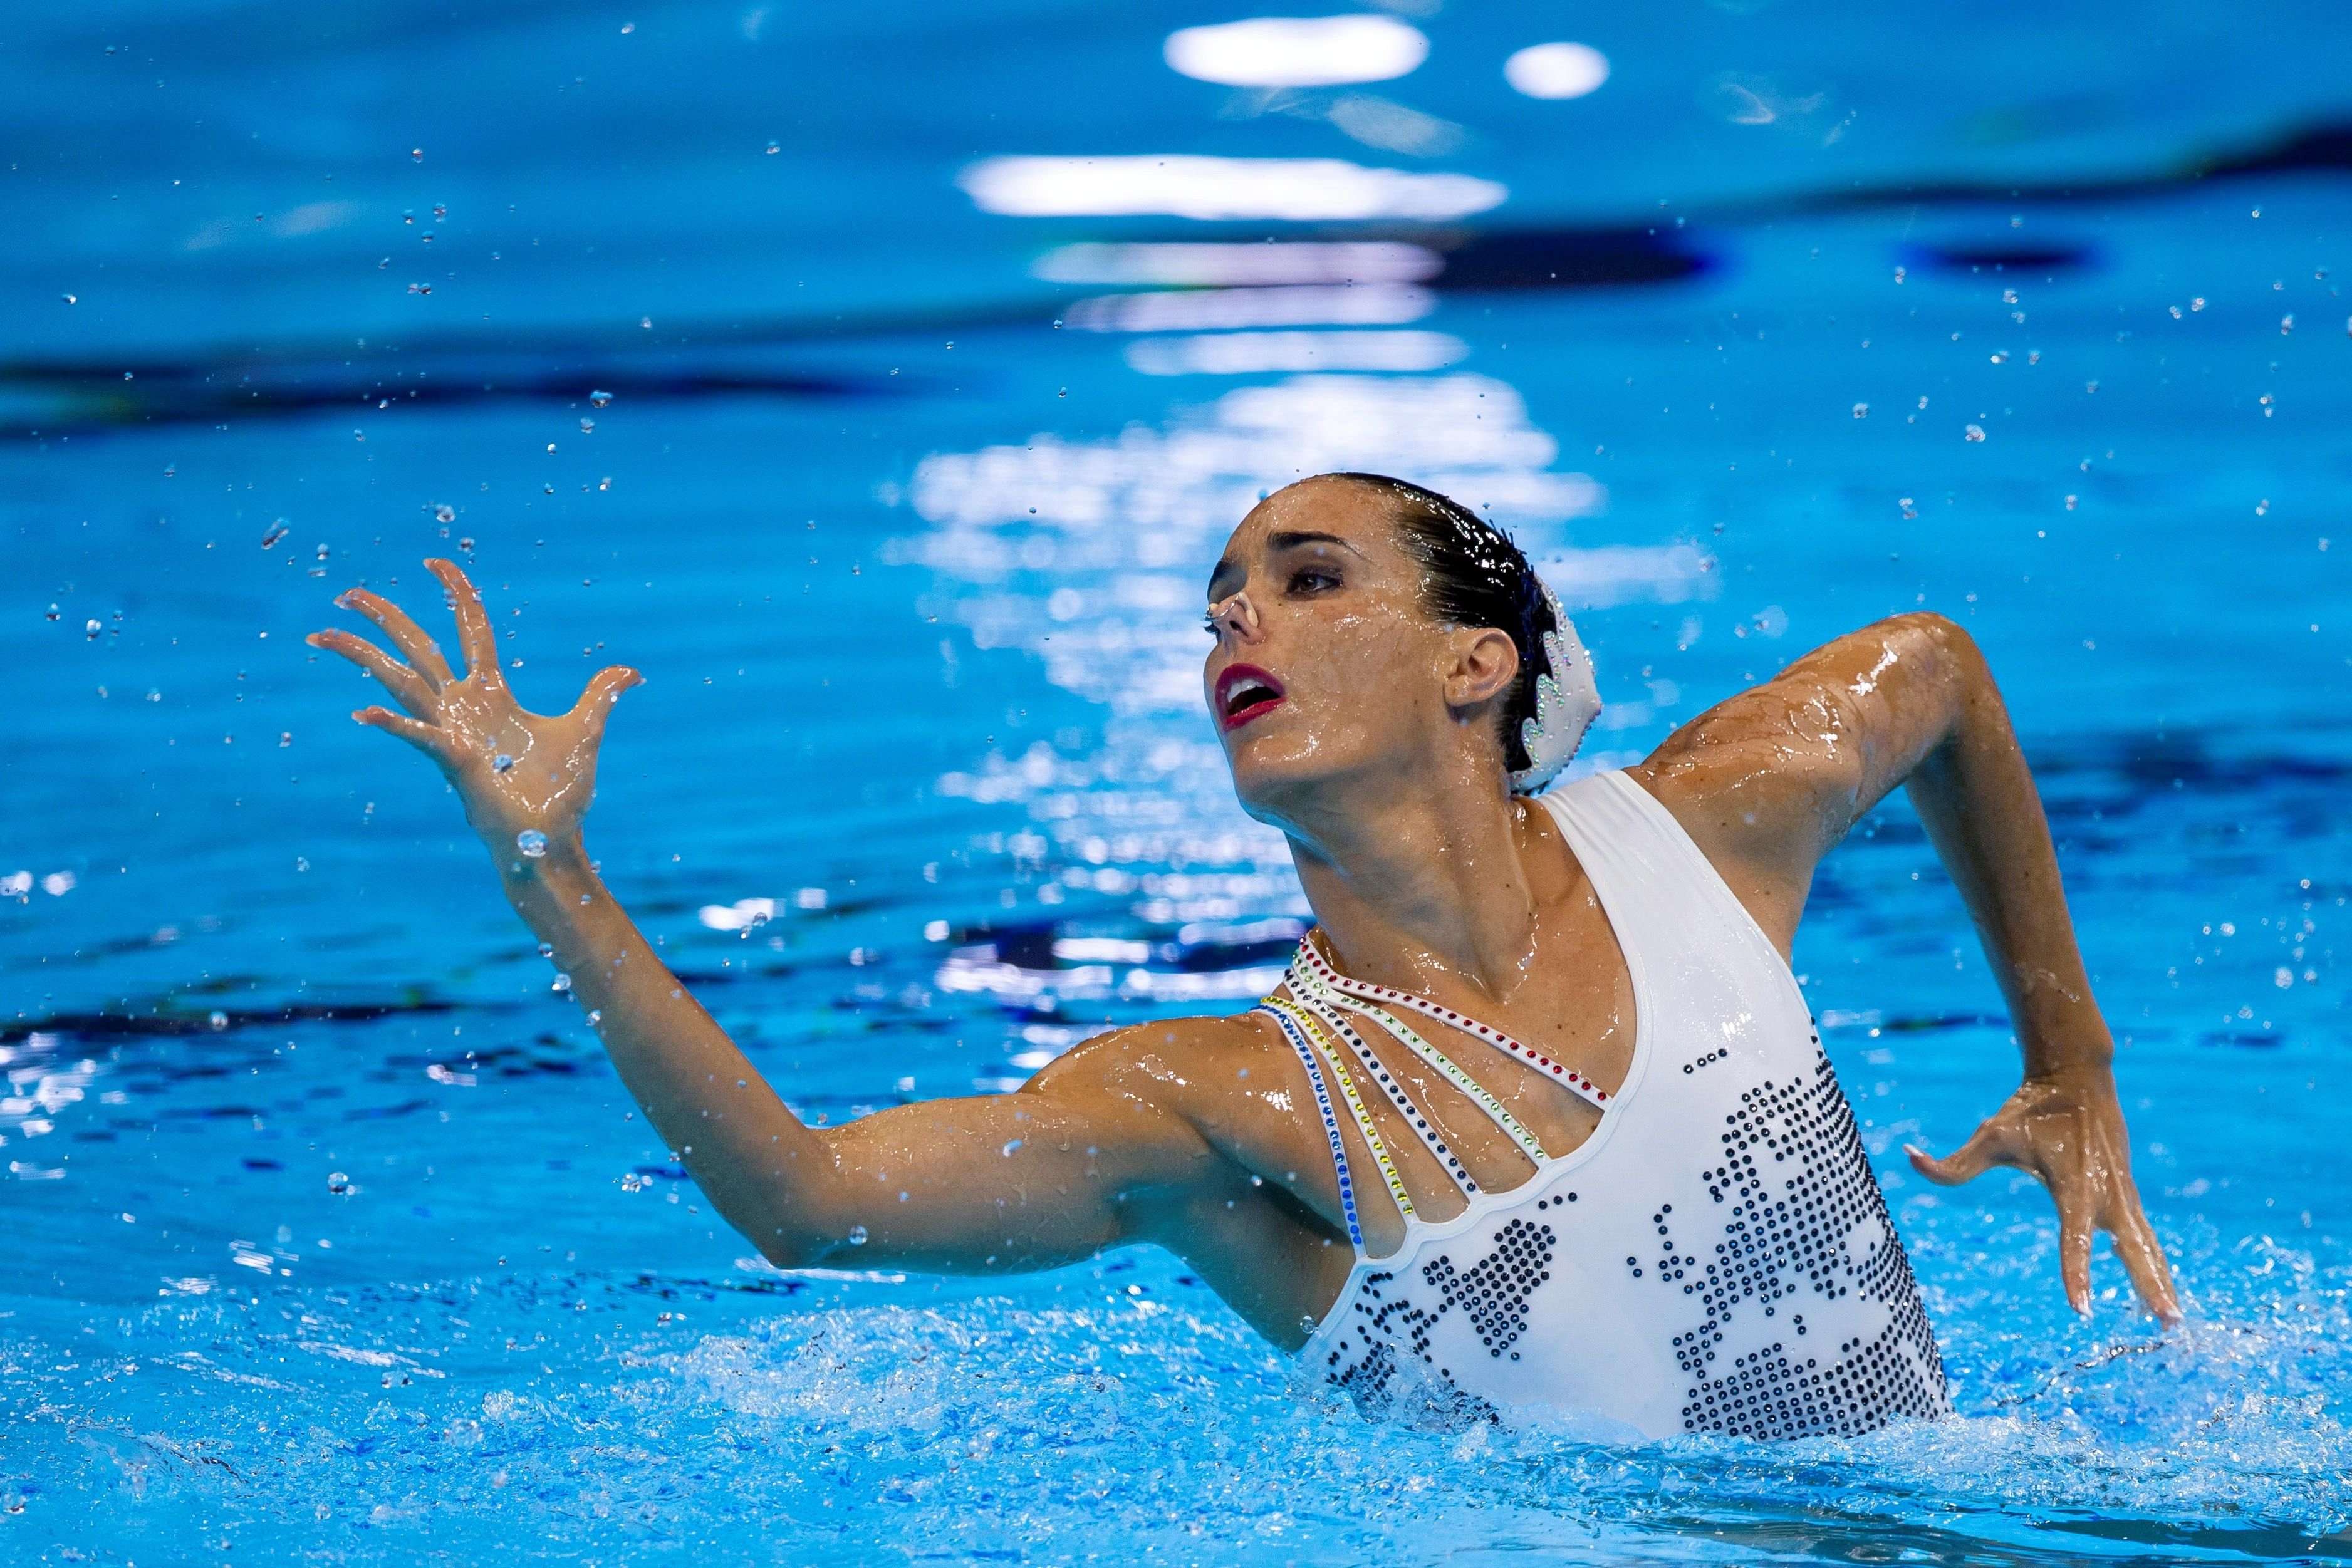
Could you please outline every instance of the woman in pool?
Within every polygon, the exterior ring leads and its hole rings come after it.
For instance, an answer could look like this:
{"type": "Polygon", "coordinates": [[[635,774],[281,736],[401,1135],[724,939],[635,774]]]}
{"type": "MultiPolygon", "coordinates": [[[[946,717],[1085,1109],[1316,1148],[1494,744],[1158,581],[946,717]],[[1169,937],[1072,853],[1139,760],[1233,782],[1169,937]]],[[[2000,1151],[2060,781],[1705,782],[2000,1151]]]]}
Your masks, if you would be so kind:
{"type": "Polygon", "coordinates": [[[2032,1171],[2056,1199],[2067,1297],[2087,1311],[2092,1235],[2104,1228],[2149,1309],[2178,1316],[2165,1259],[2137,1199],[2104,1024],[2075,944],[2042,811],[1993,680],[1966,633],[1936,615],[1901,615],[1831,643],[1684,726],[1642,765],[1536,795],[1566,761],[1599,705],[1575,632],[1514,545],[1444,497],[1377,476],[1328,475],[1282,489],[1243,520],[1211,576],[1205,690],[1244,808],[1286,832],[1317,922],[1277,992],[1251,1012],[1124,1028],[1081,1044],[1011,1095],[926,1101],[826,1130],[805,1126],[666,967],[597,877],[580,839],[606,716],[636,672],[603,670],[568,715],[527,714],[504,684],[479,595],[452,563],[429,563],[455,601],[465,674],[393,604],[362,590],[346,595],[406,660],[339,630],[310,638],[371,671],[406,711],[355,714],[425,751],[454,785],[521,916],[549,946],[632,1093],[723,1216],[773,1261],[985,1272],[1049,1269],[1124,1243],[1155,1242],[1180,1255],[1262,1333],[1367,1403],[1405,1395],[1596,1413],[1643,1432],[1848,1433],[1948,1408],[1940,1362],[1911,1271],[1786,961],[1817,863],[1885,793],[1904,784],[1973,914],[2022,1042],[2023,1082],[1956,1154],[1910,1158],[1928,1179],[1958,1184],[1998,1164],[2032,1171]]]}

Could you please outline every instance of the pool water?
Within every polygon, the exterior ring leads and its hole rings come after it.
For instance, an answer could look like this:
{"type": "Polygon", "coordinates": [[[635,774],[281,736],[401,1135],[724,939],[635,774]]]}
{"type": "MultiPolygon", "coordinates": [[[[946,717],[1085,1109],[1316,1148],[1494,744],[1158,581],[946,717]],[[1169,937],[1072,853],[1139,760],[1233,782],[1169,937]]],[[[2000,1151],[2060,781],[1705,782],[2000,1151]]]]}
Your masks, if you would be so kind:
{"type": "Polygon", "coordinates": [[[2352,1178],[2343,1159],[2352,883],[2352,343],[2340,11],[2181,5],[2119,28],[2089,11],[1937,19],[1726,1],[1644,26],[1399,7],[1431,47],[1418,72],[1359,88],[1253,90],[1186,80],[1162,61],[1165,35],[1227,14],[1003,5],[914,17],[679,6],[461,21],[419,7],[12,18],[7,348],[0,373],[0,648],[9,693],[0,768],[1,1561],[950,1561],[2138,1563],[2352,1560],[2352,1178]],[[2085,952],[2114,1028],[2137,1177],[2190,1315],[2159,1333],[2101,1242],[2087,1320],[2063,1307],[2049,1204],[2022,1176],[1929,1189],[1899,1147],[1952,1148],[2015,1082],[2015,1048],[1964,913],[1903,802],[1885,805],[1823,868],[1795,959],[1928,1300],[1961,1416],[1838,1442],[1610,1441],[1571,1419],[1435,1428],[1371,1422],[1308,1386],[1170,1257],[1144,1249],[1017,1281],[772,1270],[718,1222],[632,1108],[425,764],[343,717],[372,688],[300,642],[355,580],[437,615],[419,559],[454,553],[486,584],[524,699],[561,706],[606,661],[648,674],[614,719],[589,841],[621,898],[800,1113],[833,1124],[911,1099],[1003,1091],[1106,1024],[1242,1005],[1269,986],[1305,912],[1280,840],[1238,813],[1197,695],[1199,589],[1223,534],[1264,489],[1332,467],[1432,482],[1510,524],[1575,608],[1608,704],[1580,767],[1623,765],[1709,703],[1871,618],[1924,605],[1958,619],[1987,648],[2043,786],[2085,952]],[[1453,218],[1237,221],[983,210],[988,157],[1180,152],[1474,176],[1508,196],[1453,218]],[[1609,82],[1573,102],[1512,93],[1501,60],[1549,36],[1605,52],[1609,82]],[[1162,287],[1206,268],[1257,292],[1162,287]]]}

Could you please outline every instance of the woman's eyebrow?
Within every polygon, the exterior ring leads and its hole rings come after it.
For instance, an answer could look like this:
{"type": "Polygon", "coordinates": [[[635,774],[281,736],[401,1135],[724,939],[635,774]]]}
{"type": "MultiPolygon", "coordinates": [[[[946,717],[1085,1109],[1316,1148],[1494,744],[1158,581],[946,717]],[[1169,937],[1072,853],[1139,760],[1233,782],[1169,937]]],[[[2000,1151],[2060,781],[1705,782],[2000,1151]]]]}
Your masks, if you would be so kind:
{"type": "Polygon", "coordinates": [[[1276,531],[1267,537],[1268,548],[1275,550],[1286,550],[1310,544],[1329,544],[1338,546],[1361,557],[1362,552],[1346,539],[1326,533],[1311,531],[1276,531]]]}

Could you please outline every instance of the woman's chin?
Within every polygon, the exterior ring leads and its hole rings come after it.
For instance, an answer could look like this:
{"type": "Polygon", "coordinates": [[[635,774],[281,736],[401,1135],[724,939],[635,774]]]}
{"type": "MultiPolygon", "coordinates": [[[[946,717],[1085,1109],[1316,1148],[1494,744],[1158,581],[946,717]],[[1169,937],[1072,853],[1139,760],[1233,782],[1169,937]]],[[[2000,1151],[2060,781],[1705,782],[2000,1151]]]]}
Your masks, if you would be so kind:
{"type": "Polygon", "coordinates": [[[1277,825],[1299,805],[1337,782],[1349,770],[1337,765],[1329,748],[1308,738],[1271,734],[1252,737],[1244,731],[1226,736],[1225,747],[1236,796],[1244,811],[1255,819],[1277,825]]]}

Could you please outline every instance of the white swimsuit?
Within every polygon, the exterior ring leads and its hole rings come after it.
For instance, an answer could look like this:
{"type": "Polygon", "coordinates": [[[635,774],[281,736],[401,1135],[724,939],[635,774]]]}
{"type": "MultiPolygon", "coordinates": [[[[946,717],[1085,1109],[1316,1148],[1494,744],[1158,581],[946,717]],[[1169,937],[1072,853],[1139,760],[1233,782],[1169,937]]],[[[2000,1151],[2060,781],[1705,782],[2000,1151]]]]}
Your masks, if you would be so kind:
{"type": "Polygon", "coordinates": [[[1263,1003],[1302,1059],[1329,1139],[1356,1264],[1301,1361],[1373,1408],[1419,1385],[1497,1407],[1529,1405],[1600,1415],[1653,1436],[1707,1430],[1772,1438],[1868,1431],[1898,1416],[1931,1417],[1949,1410],[1938,1351],[1855,1124],[1786,963],[1665,808],[1623,773],[1610,771],[1542,797],[1597,894],[1630,969],[1637,1017],[1632,1069],[1613,1095],[1503,1033],[1411,994],[1349,979],[1304,941],[1282,991],[1263,1003]],[[1535,1065],[1602,1112],[1598,1128],[1572,1153],[1554,1158],[1489,1094],[1405,1020],[1418,1013],[1535,1065]],[[1535,1175],[1509,1192],[1483,1192],[1386,1066],[1372,1042],[1412,1052],[1463,1092],[1535,1165],[1535,1175]],[[1370,1112],[1375,1094],[1393,1103],[1468,1201],[1465,1213],[1436,1223],[1419,1218],[1370,1112]],[[1365,1254],[1341,1116],[1352,1121],[1406,1227],[1399,1250],[1378,1260],[1365,1254]]]}

